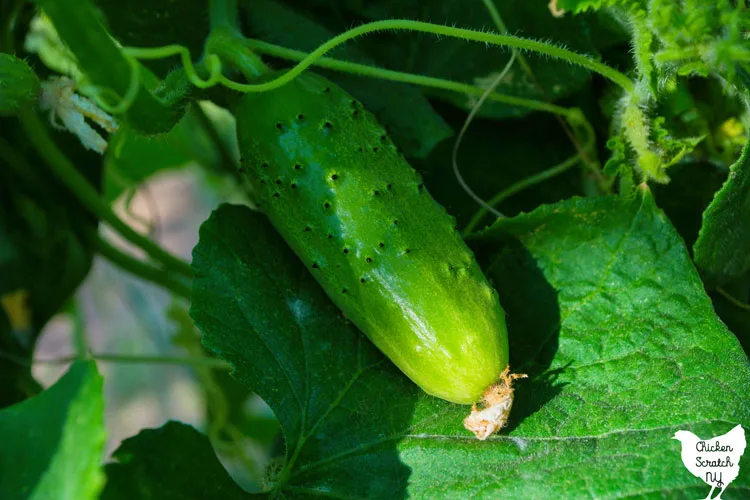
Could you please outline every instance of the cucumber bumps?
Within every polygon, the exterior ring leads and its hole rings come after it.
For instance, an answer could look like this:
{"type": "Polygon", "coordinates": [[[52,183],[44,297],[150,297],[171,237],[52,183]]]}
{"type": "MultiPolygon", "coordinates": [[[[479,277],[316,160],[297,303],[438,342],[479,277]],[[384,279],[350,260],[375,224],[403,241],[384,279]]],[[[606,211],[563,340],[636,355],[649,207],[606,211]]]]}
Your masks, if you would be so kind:
{"type": "Polygon", "coordinates": [[[377,120],[346,92],[324,78],[308,72],[276,90],[244,96],[236,113],[242,167],[254,188],[258,204],[340,309],[410,378],[427,393],[455,403],[470,404],[480,400],[494,412],[475,410],[465,423],[482,439],[503,425],[512,402],[511,378],[507,376],[508,348],[504,314],[496,295],[444,209],[428,194],[418,175],[400,155],[377,120]]]}

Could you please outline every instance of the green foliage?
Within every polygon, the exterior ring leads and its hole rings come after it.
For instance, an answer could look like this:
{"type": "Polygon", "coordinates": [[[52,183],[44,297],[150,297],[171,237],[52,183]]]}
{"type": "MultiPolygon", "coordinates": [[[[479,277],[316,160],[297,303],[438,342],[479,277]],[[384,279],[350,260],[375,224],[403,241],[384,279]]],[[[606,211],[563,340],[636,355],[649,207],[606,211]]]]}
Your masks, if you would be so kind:
{"type": "Polygon", "coordinates": [[[747,216],[750,212],[750,142],[745,147],[741,156],[731,168],[728,180],[716,194],[714,199],[704,213],[700,234],[694,246],[695,261],[705,274],[708,283],[720,285],[736,280],[750,271],[750,221],[747,216]]]}
{"type": "Polygon", "coordinates": [[[750,19],[746,2],[726,0],[689,0],[680,2],[672,0],[559,0],[557,7],[577,13],[605,8],[612,8],[625,18],[633,31],[635,54],[642,77],[653,84],[657,80],[664,82],[674,79],[675,75],[688,75],[707,76],[712,73],[730,82],[734,81],[738,71],[746,71],[750,53],[750,43],[745,35],[750,27],[750,19]],[[654,64],[658,68],[659,74],[651,74],[654,64]]]}
{"type": "MultiPolygon", "coordinates": [[[[0,350],[12,356],[12,361],[0,362],[0,379],[6,382],[0,385],[0,407],[17,402],[37,392],[38,387],[31,377],[28,367],[38,336],[49,319],[60,310],[83,280],[91,267],[93,252],[93,242],[97,221],[50,176],[49,170],[41,166],[41,161],[21,132],[17,121],[0,118],[0,292],[7,319],[6,327],[0,327],[0,350]]],[[[98,173],[93,153],[84,150],[71,134],[58,135],[62,146],[71,156],[89,181],[98,185],[98,173]]]]}
{"type": "Polygon", "coordinates": [[[23,107],[30,106],[37,102],[39,93],[39,81],[36,75],[26,62],[9,54],[0,53],[0,98],[0,116],[13,114],[19,109],[23,107]]]}
{"type": "MultiPolygon", "coordinates": [[[[483,444],[471,440],[459,424],[467,409],[421,394],[342,319],[314,281],[263,218],[239,207],[222,207],[203,228],[195,256],[197,280],[192,315],[204,333],[205,345],[235,366],[235,376],[261,394],[280,419],[287,443],[287,460],[271,479],[272,489],[299,495],[322,493],[351,497],[464,495],[481,490],[480,496],[516,495],[535,498],[553,490],[570,497],[591,493],[588,477],[595,477],[600,494],[631,495],[646,490],[694,495],[702,483],[685,472],[671,437],[677,428],[689,428],[701,435],[716,435],[750,416],[746,399],[731,387],[747,387],[750,377],[745,356],[735,338],[716,317],[682,243],[646,192],[630,202],[613,197],[591,200],[575,199],[497,224],[477,239],[509,315],[512,366],[531,374],[530,382],[520,382],[508,434],[483,444]],[[706,377],[707,368],[722,377],[706,377]],[[585,473],[570,475],[570,466],[585,473]]],[[[747,474],[732,484],[740,490],[749,486],[747,474]]]]}
{"type": "Polygon", "coordinates": [[[160,82],[152,73],[135,61],[128,60],[100,23],[90,0],[80,0],[73,9],[63,2],[52,0],[37,0],[36,2],[50,18],[60,36],[75,57],[80,69],[86,77],[99,91],[111,106],[115,106],[128,95],[132,84],[135,83],[137,91],[132,104],[127,111],[128,122],[136,129],[143,133],[154,134],[169,131],[182,115],[184,96],[179,93],[168,100],[160,100],[153,94],[158,88],[160,82]],[[105,66],[101,61],[108,61],[105,66]]]}
{"type": "Polygon", "coordinates": [[[102,500],[156,499],[167,500],[220,498],[227,500],[239,499],[249,497],[234,482],[220,464],[208,440],[191,426],[175,422],[170,422],[159,429],[145,430],[123,442],[113,455],[115,462],[106,466],[107,484],[101,496],[102,500]]]}
{"type": "MultiPolygon", "coordinates": [[[[0,469],[0,498],[106,498],[459,498],[704,497],[709,487],[684,469],[674,431],[688,429],[707,439],[750,420],[750,225],[750,48],[748,2],[729,0],[558,0],[554,2],[433,0],[213,0],[207,1],[0,0],[0,114],[0,183],[0,469]],[[175,295],[168,314],[178,330],[166,344],[186,355],[145,358],[91,350],[77,315],[73,335],[78,356],[113,361],[190,364],[199,388],[201,432],[175,421],[125,440],[103,470],[102,381],[92,361],[76,361],[60,381],[45,391],[32,377],[40,335],[54,315],[65,310],[90,268],[94,254],[175,295]],[[192,267],[120,218],[121,206],[153,176],[196,175],[190,188],[201,198],[236,198],[246,206],[223,205],[202,225],[192,267]],[[471,407],[431,396],[467,385],[456,373],[473,373],[477,387],[452,400],[486,406],[477,396],[506,364],[529,379],[517,381],[508,426],[480,443],[461,424],[471,407]],[[505,332],[497,298],[507,315],[508,350],[497,355],[495,331],[505,332]],[[512,56],[513,64],[479,109],[473,108],[512,56]],[[491,221],[479,199],[497,201],[496,221],[480,233],[471,231],[491,221]],[[449,327],[438,339],[419,336],[436,324],[449,327]],[[75,86],[50,86],[61,73],[75,80],[75,86]],[[125,252],[113,244],[122,237],[134,246],[125,252]],[[456,234],[462,228],[478,262],[456,234]],[[459,148],[452,133],[466,129],[459,148]]],[[[747,458],[722,498],[745,498],[750,490],[747,458]]],[[[112,320],[98,317],[95,346],[110,345],[112,320]]],[[[89,296],[111,296],[94,283],[74,299],[90,312],[89,296]]],[[[142,323],[155,316],[138,300],[131,315],[142,323]]],[[[122,384],[123,369],[107,372],[114,384],[122,384]]],[[[110,426],[123,421],[114,401],[110,426]]]]}
{"type": "Polygon", "coordinates": [[[36,397],[0,411],[0,438],[3,444],[0,448],[0,496],[7,500],[34,499],[86,500],[97,498],[104,482],[101,466],[105,437],[103,422],[102,380],[93,362],[80,361],[73,364],[65,375],[54,385],[36,397]]]}
{"type": "MultiPolygon", "coordinates": [[[[375,38],[362,40],[358,44],[379,63],[387,67],[418,74],[426,74],[465,82],[485,88],[497,77],[510,56],[509,51],[486,47],[479,44],[468,44],[452,38],[434,38],[415,33],[385,33],[375,38]]],[[[311,10],[309,1],[294,2],[298,9],[312,11],[320,21],[335,31],[342,31],[361,22],[388,19],[413,19],[489,31],[498,32],[492,17],[481,1],[443,0],[426,2],[412,1],[377,0],[365,2],[323,2],[319,8],[311,10]]],[[[494,1],[495,6],[501,15],[508,32],[532,39],[551,40],[570,49],[596,57],[599,50],[625,40],[619,27],[609,24],[606,15],[594,15],[584,19],[556,19],[551,16],[545,2],[516,2],[494,1]]],[[[589,79],[589,73],[565,62],[538,56],[532,53],[524,53],[525,62],[516,62],[497,88],[499,92],[514,96],[553,101],[569,96],[574,92],[585,88],[589,79]]],[[[480,115],[498,118],[523,116],[529,113],[528,109],[490,101],[481,108],[480,115]]],[[[431,90],[430,94],[465,110],[471,109],[478,99],[474,96],[431,90]]]]}

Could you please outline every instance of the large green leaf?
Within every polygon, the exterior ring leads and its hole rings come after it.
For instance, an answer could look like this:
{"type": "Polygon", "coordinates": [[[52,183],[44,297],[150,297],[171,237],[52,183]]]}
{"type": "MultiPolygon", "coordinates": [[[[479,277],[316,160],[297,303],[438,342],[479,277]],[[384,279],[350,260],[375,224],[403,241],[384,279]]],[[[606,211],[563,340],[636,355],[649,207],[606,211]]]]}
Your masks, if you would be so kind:
{"type": "Polygon", "coordinates": [[[236,366],[235,376],[254,390],[273,408],[283,428],[287,445],[287,465],[275,477],[281,489],[328,487],[332,493],[346,491],[348,496],[381,498],[404,490],[409,473],[408,467],[401,463],[390,436],[398,435],[409,423],[418,389],[404,379],[352,325],[348,324],[264,217],[244,207],[223,205],[201,228],[199,244],[193,254],[195,275],[194,294],[191,316],[204,333],[203,342],[206,347],[236,366]],[[314,463],[326,464],[324,472],[304,470],[314,463]],[[351,455],[350,459],[329,461],[330,457],[351,455]]]}
{"type": "MultiPolygon", "coordinates": [[[[404,84],[379,80],[348,74],[315,69],[340,85],[367,106],[388,130],[397,146],[408,156],[424,157],[442,140],[452,135],[452,130],[432,108],[420,89],[404,84]]],[[[243,1],[245,9],[248,28],[252,36],[298,50],[311,51],[335,35],[329,30],[309,19],[272,0],[243,1]]],[[[375,65],[373,59],[357,46],[346,45],[332,54],[337,57],[353,62],[375,65]]]]}
{"type": "MultiPolygon", "coordinates": [[[[293,494],[344,497],[460,497],[577,498],[589,496],[705,495],[707,487],[683,467],[677,442],[670,439],[677,429],[689,429],[701,436],[716,435],[750,418],[750,368],[736,339],[717,318],[681,240],[654,203],[648,191],[631,200],[614,197],[570,200],[498,223],[476,240],[508,314],[512,367],[530,374],[530,380],[519,384],[508,430],[486,442],[477,442],[460,424],[468,409],[423,394],[376,351],[365,338],[346,322],[264,218],[243,207],[221,206],[203,226],[194,255],[195,284],[192,316],[204,333],[204,345],[234,365],[236,377],[255,390],[270,404],[281,422],[287,445],[287,462],[273,477],[272,488],[293,494]]],[[[750,491],[750,478],[745,467],[724,496],[738,499],[750,491]]]]}
{"type": "Polygon", "coordinates": [[[739,278],[750,270],[750,141],[745,145],[742,155],[731,168],[728,180],[718,192],[703,215],[703,223],[697,240],[694,246],[695,261],[705,274],[706,279],[711,283],[720,285],[739,278]]]}
{"type": "Polygon", "coordinates": [[[84,500],[97,498],[105,480],[100,467],[105,439],[103,419],[102,378],[98,373],[94,362],[75,362],[65,375],[54,385],[39,395],[0,412],[0,499],[27,499],[84,500]]]}
{"type": "Polygon", "coordinates": [[[249,497],[232,480],[220,464],[207,438],[190,426],[175,422],[169,422],[160,428],[141,431],[137,436],[124,440],[113,456],[117,461],[106,466],[107,484],[101,496],[103,500],[157,499],[161,500],[202,499],[216,499],[229,500],[249,497]]]}

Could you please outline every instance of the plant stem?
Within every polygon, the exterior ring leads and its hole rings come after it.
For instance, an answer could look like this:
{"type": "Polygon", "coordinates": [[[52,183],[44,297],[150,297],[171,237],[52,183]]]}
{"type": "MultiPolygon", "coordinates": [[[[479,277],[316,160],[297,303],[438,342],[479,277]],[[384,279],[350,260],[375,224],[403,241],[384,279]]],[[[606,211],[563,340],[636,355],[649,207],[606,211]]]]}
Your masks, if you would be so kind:
{"type": "Polygon", "coordinates": [[[210,27],[211,31],[221,28],[228,28],[234,30],[238,30],[237,1],[235,0],[209,0],[209,11],[210,27]]]}
{"type": "Polygon", "coordinates": [[[745,310],[750,311],[750,304],[743,303],[721,287],[719,287],[715,290],[731,303],[735,306],[741,309],[745,310]]]}
{"type": "MultiPolygon", "coordinates": [[[[438,78],[379,68],[363,64],[343,61],[323,56],[313,61],[314,65],[338,71],[387,80],[411,84],[477,96],[482,96],[485,90],[465,83],[438,78]]],[[[566,116],[570,111],[566,108],[540,101],[505,95],[495,92],[491,92],[486,99],[493,101],[559,115],[566,116]]],[[[287,48],[258,40],[248,39],[243,42],[250,48],[256,52],[294,61],[301,61],[308,57],[308,53],[287,48]]]]}
{"type": "Polygon", "coordinates": [[[80,307],[77,300],[74,298],[70,303],[70,309],[73,322],[73,326],[72,330],[77,359],[88,359],[90,356],[88,342],[86,335],[83,316],[81,312],[80,307]]]}
{"type": "Polygon", "coordinates": [[[153,241],[137,232],[119,218],[101,198],[94,188],[83,176],[57,146],[52,139],[36,113],[30,110],[25,110],[20,112],[18,116],[28,138],[51,169],[53,173],[77,198],[89,211],[108,224],[126,239],[140,248],[166,268],[181,274],[192,279],[192,270],[189,264],[166,251],[153,241]]]}
{"type": "Polygon", "coordinates": [[[347,31],[326,41],[285,74],[274,80],[260,84],[238,84],[221,76],[217,77],[221,83],[230,88],[242,92],[260,92],[274,89],[289,82],[306,69],[316,60],[337,46],[357,37],[374,32],[388,30],[405,30],[422,32],[480,42],[492,45],[504,46],[536,52],[567,61],[598,73],[621,87],[630,94],[634,89],[634,84],[626,75],[606,65],[588,57],[551,44],[507,35],[502,35],[409,20],[385,20],[365,24],[347,31]]]}
{"type": "MultiPolygon", "coordinates": [[[[89,358],[101,362],[142,364],[161,364],[211,368],[213,369],[230,371],[233,367],[227,362],[222,360],[204,356],[198,357],[174,356],[133,355],[117,354],[99,353],[97,354],[90,354],[89,358]]],[[[68,356],[51,359],[34,359],[32,363],[51,364],[66,364],[77,360],[78,356],[68,356]]],[[[15,361],[29,363],[25,360],[22,360],[18,357],[4,352],[0,352],[0,357],[15,361]]]]}
{"type": "Polygon", "coordinates": [[[96,243],[97,252],[103,257],[118,267],[144,280],[160,286],[168,290],[176,295],[189,300],[191,299],[191,288],[180,280],[175,278],[166,270],[154,267],[145,262],[124,253],[114,247],[100,237],[98,237],[96,243]]]}

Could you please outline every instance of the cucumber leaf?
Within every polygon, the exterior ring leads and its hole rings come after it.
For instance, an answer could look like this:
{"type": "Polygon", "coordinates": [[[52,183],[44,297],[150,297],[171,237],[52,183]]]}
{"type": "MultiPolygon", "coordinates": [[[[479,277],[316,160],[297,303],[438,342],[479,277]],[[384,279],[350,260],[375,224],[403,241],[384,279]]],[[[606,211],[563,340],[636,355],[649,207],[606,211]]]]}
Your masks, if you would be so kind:
{"type": "MultiPolygon", "coordinates": [[[[569,496],[705,495],[706,485],[683,467],[677,442],[671,439],[676,430],[687,429],[706,437],[722,433],[750,418],[750,368],[738,341],[716,316],[681,239],[656,206],[650,193],[641,191],[629,199],[614,197],[569,200],[497,223],[474,240],[508,314],[512,368],[529,374],[530,380],[519,383],[508,429],[484,443],[476,441],[460,424],[469,409],[425,395],[389,363],[344,319],[264,217],[244,207],[221,206],[202,227],[193,262],[196,277],[191,315],[204,334],[203,345],[234,365],[234,375],[262,396],[280,419],[287,447],[286,463],[271,471],[269,490],[293,496],[376,497],[499,497],[544,498],[557,491],[569,496]]],[[[738,497],[750,491],[750,475],[743,470],[724,495],[738,497]]]]}
{"type": "Polygon", "coordinates": [[[158,499],[162,500],[195,499],[219,499],[228,500],[250,497],[236,485],[223,468],[206,437],[189,425],[176,422],[169,422],[160,428],[144,430],[134,437],[124,440],[113,456],[117,462],[106,465],[107,484],[101,496],[102,500],[158,499]]]}
{"type": "Polygon", "coordinates": [[[96,499],[104,483],[101,465],[105,439],[103,419],[102,378],[93,362],[80,361],[73,364],[65,375],[54,385],[37,396],[0,411],[0,472],[0,497],[8,500],[35,499],[83,500],[96,499]]]}
{"type": "Polygon", "coordinates": [[[717,193],[703,215],[703,223],[697,240],[694,246],[695,263],[702,269],[705,278],[709,284],[720,285],[738,279],[750,270],[750,220],[748,216],[750,212],[750,142],[747,142],[738,161],[730,168],[729,178],[717,193]]]}

